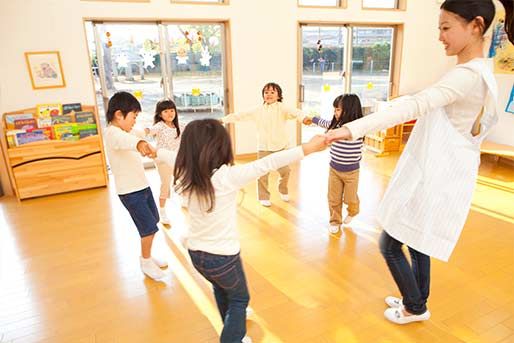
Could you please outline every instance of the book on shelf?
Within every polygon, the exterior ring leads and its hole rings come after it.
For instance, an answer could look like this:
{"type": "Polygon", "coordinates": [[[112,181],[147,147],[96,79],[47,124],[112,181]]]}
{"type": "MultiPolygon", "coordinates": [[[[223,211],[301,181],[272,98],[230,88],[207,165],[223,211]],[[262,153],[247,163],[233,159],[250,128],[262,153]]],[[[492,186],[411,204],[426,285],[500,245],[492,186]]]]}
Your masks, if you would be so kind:
{"type": "Polygon", "coordinates": [[[63,114],[62,105],[59,103],[55,103],[53,104],[38,104],[36,107],[36,116],[39,118],[47,118],[63,114]]]}
{"type": "Polygon", "coordinates": [[[46,118],[38,118],[37,120],[38,126],[39,128],[50,127],[52,126],[52,118],[50,117],[46,118]]]}
{"type": "Polygon", "coordinates": [[[44,128],[40,128],[28,129],[27,132],[40,133],[41,133],[47,136],[49,140],[53,139],[53,132],[51,127],[42,127],[44,128]]]}
{"type": "Polygon", "coordinates": [[[25,132],[17,133],[15,137],[16,141],[16,145],[19,146],[25,144],[39,141],[48,140],[48,136],[43,133],[33,131],[35,132],[25,132]]]}
{"type": "Polygon", "coordinates": [[[78,112],[82,111],[82,108],[81,103],[72,103],[68,104],[63,104],[62,107],[63,114],[67,114],[73,112],[78,112]]]}
{"type": "Polygon", "coordinates": [[[75,112],[75,122],[80,123],[95,124],[95,120],[94,113],[89,111],[85,111],[81,112],[75,112]]]}
{"type": "Polygon", "coordinates": [[[28,118],[30,119],[15,119],[14,122],[14,129],[26,130],[29,129],[37,128],[37,124],[36,119],[32,118],[28,118]]]}
{"type": "Polygon", "coordinates": [[[57,140],[78,140],[79,138],[79,134],[78,127],[76,123],[68,123],[64,124],[57,124],[53,126],[54,138],[57,140]]]}
{"type": "Polygon", "coordinates": [[[70,114],[66,114],[68,115],[60,115],[51,117],[51,125],[62,124],[68,123],[72,123],[73,121],[73,116],[70,114]]]}
{"type": "Polygon", "coordinates": [[[93,136],[98,134],[97,125],[95,124],[86,124],[78,123],[77,126],[78,126],[79,136],[80,139],[90,136],[93,136]]]}
{"type": "Polygon", "coordinates": [[[16,130],[15,129],[7,131],[6,135],[8,147],[11,148],[15,147],[17,146],[16,139],[16,134],[27,132],[24,130],[16,130]]]}
{"type": "Polygon", "coordinates": [[[8,114],[4,116],[5,120],[6,128],[8,130],[14,130],[15,126],[14,122],[15,120],[28,119],[32,119],[35,117],[31,114],[23,113],[18,113],[16,114],[8,114]]]}

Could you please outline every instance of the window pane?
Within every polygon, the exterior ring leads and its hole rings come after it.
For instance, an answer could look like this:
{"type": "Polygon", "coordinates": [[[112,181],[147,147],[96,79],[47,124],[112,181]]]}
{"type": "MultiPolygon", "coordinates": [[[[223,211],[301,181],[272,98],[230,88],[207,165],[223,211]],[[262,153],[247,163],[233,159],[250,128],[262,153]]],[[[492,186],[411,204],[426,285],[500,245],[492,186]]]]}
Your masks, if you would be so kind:
{"type": "Polygon", "coordinates": [[[193,24],[187,25],[167,24],[168,36],[169,56],[171,65],[173,98],[179,112],[179,119],[183,123],[202,118],[217,118],[223,116],[224,110],[224,79],[223,75],[224,51],[224,26],[220,24],[193,24]]]}
{"type": "Polygon", "coordinates": [[[366,8],[377,8],[392,9],[397,8],[397,0],[363,0],[363,7],[366,8]]]}
{"type": "Polygon", "coordinates": [[[142,104],[142,112],[138,115],[137,122],[142,127],[152,126],[155,103],[165,96],[161,84],[162,80],[158,28],[156,24],[124,24],[112,23],[96,24],[98,28],[102,58],[98,58],[92,24],[88,23],[86,27],[89,48],[92,55],[91,59],[97,97],[97,102],[99,106],[101,123],[105,127],[104,116],[105,109],[101,105],[115,93],[119,91],[126,91],[135,95],[142,104]],[[105,71],[105,90],[101,90],[99,67],[100,63],[105,71]],[[102,99],[105,92],[106,99],[102,99]]]}
{"type": "Polygon", "coordinates": [[[358,94],[364,105],[368,104],[374,100],[386,100],[389,95],[389,88],[391,65],[391,57],[393,33],[393,28],[357,27],[353,29],[352,46],[352,66],[351,83],[350,87],[352,92],[358,94]]]}
{"type": "Polygon", "coordinates": [[[338,6],[340,5],[340,1],[338,0],[299,0],[299,5],[306,6],[338,6]]]}
{"type": "MultiPolygon", "coordinates": [[[[303,97],[302,108],[306,113],[314,112],[326,119],[331,119],[333,115],[333,109],[332,105],[333,101],[336,97],[344,92],[345,85],[344,72],[344,55],[347,36],[347,29],[342,26],[337,27],[319,26],[302,26],[302,75],[303,97]]],[[[314,135],[320,133],[319,128],[304,127],[302,131],[302,139],[305,141],[309,139],[314,135]]]]}
{"type": "Polygon", "coordinates": [[[207,2],[212,3],[222,3],[225,1],[223,0],[172,0],[172,2],[198,2],[203,3],[207,2]]]}

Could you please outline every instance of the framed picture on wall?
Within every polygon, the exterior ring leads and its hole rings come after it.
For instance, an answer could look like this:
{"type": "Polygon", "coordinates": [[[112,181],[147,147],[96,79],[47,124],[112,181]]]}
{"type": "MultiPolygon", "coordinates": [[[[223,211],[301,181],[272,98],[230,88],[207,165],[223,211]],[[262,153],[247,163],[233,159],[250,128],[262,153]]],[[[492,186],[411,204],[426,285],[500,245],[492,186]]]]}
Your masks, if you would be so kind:
{"type": "Polygon", "coordinates": [[[25,57],[33,89],[41,89],[65,87],[65,82],[59,51],[43,51],[41,52],[26,52],[25,57]]]}

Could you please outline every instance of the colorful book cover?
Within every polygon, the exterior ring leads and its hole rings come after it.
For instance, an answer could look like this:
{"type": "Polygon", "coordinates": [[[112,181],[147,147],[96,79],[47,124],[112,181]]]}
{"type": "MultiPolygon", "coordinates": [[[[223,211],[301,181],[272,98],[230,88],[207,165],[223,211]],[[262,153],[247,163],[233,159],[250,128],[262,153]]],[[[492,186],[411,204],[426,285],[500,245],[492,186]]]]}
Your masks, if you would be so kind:
{"type": "Polygon", "coordinates": [[[18,119],[14,120],[14,129],[26,130],[30,129],[37,128],[37,124],[36,119],[32,118],[28,118],[30,119],[18,119]]]}
{"type": "Polygon", "coordinates": [[[79,135],[80,139],[90,136],[97,135],[98,133],[96,124],[76,124],[78,125],[79,135]]]}
{"type": "Polygon", "coordinates": [[[73,116],[70,114],[66,115],[51,116],[51,124],[54,125],[60,124],[71,123],[73,122],[73,116]]]}
{"type": "Polygon", "coordinates": [[[52,125],[52,121],[51,117],[47,117],[49,118],[38,118],[37,120],[39,129],[40,128],[51,127],[52,125]]]}
{"type": "Polygon", "coordinates": [[[68,104],[63,104],[62,106],[63,114],[67,114],[73,112],[78,112],[82,111],[82,108],[81,103],[72,103],[68,104]]]}
{"type": "Polygon", "coordinates": [[[5,119],[6,125],[7,130],[13,130],[15,129],[14,122],[15,120],[26,119],[31,119],[35,117],[31,114],[20,113],[18,114],[13,114],[5,115],[5,119]]]}
{"type": "Polygon", "coordinates": [[[58,124],[53,126],[54,138],[57,140],[75,140],[79,138],[78,128],[76,123],[68,123],[66,124],[58,124]]]}
{"type": "Polygon", "coordinates": [[[95,119],[94,114],[93,112],[85,111],[83,112],[76,112],[75,115],[75,122],[80,123],[95,124],[95,119]]]}
{"type": "Polygon", "coordinates": [[[36,116],[39,118],[47,118],[55,116],[60,115],[63,113],[62,109],[62,105],[58,103],[54,103],[56,104],[41,104],[37,105],[36,110],[36,116]]]}
{"type": "Polygon", "coordinates": [[[34,142],[45,140],[48,140],[48,138],[44,133],[30,132],[27,132],[23,133],[17,133],[16,136],[16,145],[18,146],[29,143],[34,142]]]}
{"type": "Polygon", "coordinates": [[[45,134],[50,140],[53,139],[53,132],[51,127],[45,127],[43,128],[39,128],[27,130],[27,132],[40,133],[45,134]]]}
{"type": "Polygon", "coordinates": [[[8,147],[11,148],[15,147],[17,146],[16,139],[16,134],[19,133],[23,133],[27,131],[23,130],[9,130],[11,131],[7,131],[6,135],[8,147]]]}

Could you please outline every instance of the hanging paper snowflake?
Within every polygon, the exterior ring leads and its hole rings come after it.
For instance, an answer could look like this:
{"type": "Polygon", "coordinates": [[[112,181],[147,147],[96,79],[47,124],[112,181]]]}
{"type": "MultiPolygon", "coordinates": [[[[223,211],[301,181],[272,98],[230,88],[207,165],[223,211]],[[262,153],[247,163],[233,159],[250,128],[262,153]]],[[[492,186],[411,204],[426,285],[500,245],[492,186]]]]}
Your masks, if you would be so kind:
{"type": "Polygon", "coordinates": [[[127,68],[128,66],[128,61],[129,63],[128,57],[124,54],[126,53],[121,53],[116,59],[116,63],[117,63],[119,68],[127,68]]]}

